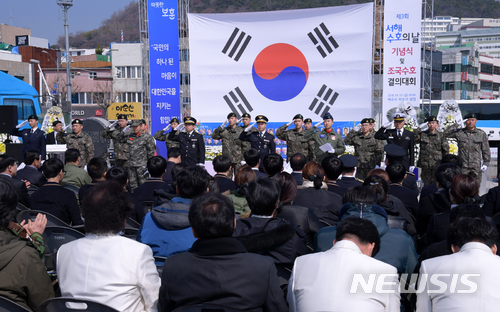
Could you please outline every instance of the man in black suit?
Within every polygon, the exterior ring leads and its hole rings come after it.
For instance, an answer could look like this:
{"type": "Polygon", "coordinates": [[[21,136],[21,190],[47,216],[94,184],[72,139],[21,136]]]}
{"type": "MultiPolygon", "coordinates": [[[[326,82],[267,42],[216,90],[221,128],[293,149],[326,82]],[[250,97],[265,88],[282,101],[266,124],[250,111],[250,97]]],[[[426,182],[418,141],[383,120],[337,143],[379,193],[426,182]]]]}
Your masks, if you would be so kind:
{"type": "Polygon", "coordinates": [[[388,144],[395,144],[403,148],[405,151],[402,162],[406,169],[413,173],[414,165],[414,149],[415,141],[413,132],[404,129],[405,119],[406,115],[401,113],[397,113],[393,115],[395,129],[385,129],[393,123],[388,123],[382,126],[375,134],[375,138],[379,140],[386,140],[388,144]]]}
{"type": "Polygon", "coordinates": [[[48,134],[47,135],[46,144],[58,144],[56,140],[56,134],[61,131],[63,126],[61,121],[57,120],[52,123],[52,127],[54,131],[48,134]]]}
{"type": "Polygon", "coordinates": [[[170,185],[173,181],[172,176],[172,169],[177,163],[181,163],[181,151],[179,147],[172,147],[167,150],[167,161],[166,172],[163,176],[163,180],[166,184],[170,185]]]}
{"type": "Polygon", "coordinates": [[[85,196],[90,189],[100,183],[105,181],[106,172],[108,169],[106,161],[100,157],[94,157],[88,162],[87,167],[87,172],[92,180],[90,184],[85,184],[80,187],[78,193],[78,197],[81,204],[85,196]]]}
{"type": "Polygon", "coordinates": [[[24,156],[24,161],[26,166],[24,168],[17,171],[17,175],[14,177],[18,180],[25,181],[29,181],[30,185],[34,185],[38,187],[38,188],[42,186],[46,181],[42,174],[39,170],[41,166],[41,159],[39,151],[33,150],[29,150],[24,156]]]}
{"type": "Polygon", "coordinates": [[[269,176],[265,173],[260,171],[259,169],[261,161],[259,151],[253,148],[252,148],[244,153],[244,157],[246,164],[252,168],[257,177],[267,177],[269,176]]]}
{"type": "Polygon", "coordinates": [[[242,132],[239,137],[241,141],[247,141],[251,143],[251,148],[256,149],[260,154],[261,163],[259,167],[259,170],[263,171],[263,163],[262,161],[265,155],[275,153],[276,151],[275,139],[274,135],[270,134],[266,130],[268,119],[265,115],[259,115],[255,118],[257,125],[257,131],[252,131],[253,125],[251,125],[242,132]]]}
{"type": "Polygon", "coordinates": [[[14,127],[8,134],[16,136],[21,137],[23,142],[22,155],[23,159],[25,154],[29,150],[36,150],[40,152],[41,157],[42,161],[46,159],[46,143],[45,132],[41,131],[38,127],[38,117],[35,115],[30,115],[27,120],[24,121],[20,124],[14,127]],[[23,127],[28,123],[31,129],[27,129],[19,130],[23,127]]]}
{"type": "Polygon", "coordinates": [[[348,154],[346,154],[339,157],[343,164],[342,177],[340,180],[337,180],[337,184],[344,192],[351,187],[357,186],[361,186],[363,184],[355,176],[355,170],[358,163],[358,160],[356,156],[348,154]]]}
{"type": "Polygon", "coordinates": [[[151,177],[144,183],[139,186],[134,190],[134,194],[140,195],[143,201],[154,201],[154,190],[161,189],[168,190],[168,184],[163,181],[163,177],[166,173],[167,161],[161,156],[154,156],[148,160],[147,165],[148,171],[151,177]]]}
{"type": "Polygon", "coordinates": [[[279,155],[275,153],[271,153],[273,154],[269,154],[264,157],[263,162],[264,171],[267,173],[268,177],[272,177],[283,170],[283,158],[279,155]]]}
{"type": "Polygon", "coordinates": [[[307,162],[307,160],[304,154],[300,153],[295,153],[290,159],[290,165],[293,171],[291,174],[292,176],[296,181],[298,186],[302,185],[303,181],[303,178],[302,171],[307,162]]]}
{"type": "Polygon", "coordinates": [[[402,164],[398,163],[392,163],[387,166],[386,171],[388,173],[391,183],[389,187],[389,193],[400,199],[404,204],[409,213],[416,217],[418,208],[418,193],[410,189],[402,186],[403,182],[406,176],[406,172],[405,168],[402,164]]]}
{"type": "Polygon", "coordinates": [[[216,174],[214,178],[218,186],[220,193],[224,193],[228,191],[230,192],[237,189],[234,181],[227,177],[230,173],[232,168],[232,161],[230,157],[223,155],[214,158],[213,163],[213,167],[216,174]]]}
{"type": "Polygon", "coordinates": [[[199,133],[195,131],[196,123],[196,118],[187,116],[183,119],[186,132],[178,132],[179,128],[182,124],[178,125],[174,130],[169,133],[168,138],[171,141],[178,141],[180,145],[181,153],[181,162],[189,166],[200,165],[204,165],[205,161],[205,144],[203,136],[199,133]]]}
{"type": "Polygon", "coordinates": [[[338,185],[338,177],[342,174],[343,170],[343,162],[335,156],[331,155],[324,158],[321,163],[322,168],[325,172],[326,178],[325,182],[328,187],[328,191],[334,192],[340,196],[343,196],[345,189],[338,185]]]}
{"type": "Polygon", "coordinates": [[[26,207],[30,207],[29,197],[26,185],[23,181],[13,178],[17,173],[17,164],[16,159],[12,156],[4,154],[0,156],[0,178],[11,183],[14,187],[18,195],[18,201],[26,207]]]}

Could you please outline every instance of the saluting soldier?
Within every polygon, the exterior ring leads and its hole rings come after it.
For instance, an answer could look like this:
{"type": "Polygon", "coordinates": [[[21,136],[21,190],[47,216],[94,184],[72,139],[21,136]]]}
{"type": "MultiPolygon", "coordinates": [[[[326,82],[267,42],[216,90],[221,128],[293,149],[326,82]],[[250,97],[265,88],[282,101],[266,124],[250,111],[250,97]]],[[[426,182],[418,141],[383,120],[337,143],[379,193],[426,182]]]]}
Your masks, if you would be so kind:
{"type": "MultiPolygon", "coordinates": [[[[304,154],[306,157],[308,161],[315,161],[315,153],[314,155],[315,148],[315,144],[314,140],[310,140],[309,139],[308,144],[307,154],[304,154]]],[[[313,125],[312,124],[312,120],[311,118],[307,118],[305,119],[304,120],[304,129],[307,130],[311,129],[313,125]]]]}
{"type": "Polygon", "coordinates": [[[178,132],[180,125],[173,129],[176,131],[171,131],[168,136],[168,140],[179,142],[181,151],[181,162],[189,166],[199,165],[204,166],[205,160],[205,145],[203,137],[201,134],[195,131],[196,124],[197,120],[193,117],[188,116],[183,119],[184,128],[186,132],[178,132]]]}
{"type": "Polygon", "coordinates": [[[425,121],[427,122],[422,124],[415,130],[415,142],[416,144],[420,143],[420,149],[419,158],[417,164],[422,170],[421,178],[425,185],[430,185],[435,183],[435,169],[438,167],[443,156],[449,153],[449,146],[447,140],[442,132],[437,131],[439,126],[436,116],[429,116],[425,121]]]}
{"type": "Polygon", "coordinates": [[[250,142],[252,148],[258,150],[260,154],[261,164],[259,170],[263,171],[263,160],[264,156],[276,152],[276,146],[274,140],[274,135],[270,134],[266,130],[268,119],[265,115],[259,115],[255,118],[257,125],[257,131],[254,130],[253,124],[248,126],[244,130],[240,135],[240,140],[250,142]]]}
{"type": "Polygon", "coordinates": [[[451,126],[447,129],[444,132],[445,137],[455,138],[457,140],[458,148],[458,155],[462,160],[462,173],[472,175],[479,184],[481,182],[482,172],[486,171],[491,159],[490,149],[487,135],[483,130],[476,128],[477,116],[475,113],[470,113],[465,116],[465,128],[457,129],[458,125],[451,126]]]}
{"type": "Polygon", "coordinates": [[[289,162],[292,156],[297,153],[300,153],[304,155],[308,155],[309,144],[309,140],[305,139],[305,131],[303,128],[303,117],[300,113],[294,116],[292,121],[280,127],[276,132],[276,136],[281,140],[286,141],[287,147],[287,161],[289,162]],[[294,129],[286,130],[292,123],[296,126],[294,129]]]}
{"type": "Polygon", "coordinates": [[[92,140],[90,136],[82,131],[83,127],[83,123],[81,119],[76,119],[72,121],[72,133],[68,134],[63,130],[57,133],[56,139],[59,144],[67,144],[67,149],[74,148],[80,150],[80,156],[81,160],[78,167],[83,168],[87,165],[88,161],[94,157],[94,145],[92,140]]]}
{"type": "MultiPolygon", "coordinates": [[[[242,130],[246,129],[247,127],[251,127],[249,131],[250,132],[258,131],[256,128],[250,125],[251,119],[251,115],[247,113],[244,113],[242,116],[242,121],[243,125],[241,126],[242,130]]],[[[241,147],[242,153],[243,154],[247,151],[251,149],[251,142],[249,141],[244,141],[240,140],[241,147]]]]}
{"type": "Polygon", "coordinates": [[[229,173],[227,177],[231,179],[234,171],[234,175],[241,166],[241,162],[243,159],[242,147],[241,141],[239,138],[241,133],[243,132],[243,128],[238,126],[239,121],[238,121],[235,113],[232,112],[227,115],[227,120],[212,133],[212,139],[218,140],[222,140],[222,155],[229,157],[231,160],[231,165],[232,169],[229,173]]]}
{"type": "MultiPolygon", "coordinates": [[[[180,146],[179,142],[175,141],[172,141],[168,139],[168,133],[164,133],[170,129],[172,129],[172,130],[178,127],[180,123],[179,119],[173,117],[170,121],[169,126],[168,124],[165,128],[158,131],[154,134],[154,138],[157,140],[165,142],[167,149],[174,147],[178,147],[180,146]]],[[[179,131],[178,129],[177,132],[179,131]]]]}
{"type": "Polygon", "coordinates": [[[314,140],[315,144],[315,156],[317,162],[321,163],[323,159],[329,155],[335,154],[336,155],[342,155],[345,151],[345,145],[341,135],[334,131],[333,127],[334,121],[332,116],[328,111],[323,117],[323,121],[315,125],[311,129],[307,130],[306,135],[306,139],[310,139],[314,140]],[[324,130],[314,132],[320,124],[324,124],[324,130]],[[327,144],[331,144],[328,147],[327,144]]]}
{"type": "Polygon", "coordinates": [[[104,138],[113,140],[115,166],[120,167],[126,168],[128,166],[129,154],[129,147],[127,143],[120,142],[119,138],[119,134],[123,132],[128,132],[131,127],[127,125],[128,121],[128,118],[126,114],[118,114],[118,120],[114,122],[102,131],[101,136],[104,138]]]}
{"type": "Polygon", "coordinates": [[[372,126],[375,122],[373,118],[365,118],[346,135],[344,140],[345,144],[354,146],[355,152],[358,162],[356,177],[361,180],[365,180],[370,170],[374,169],[377,165],[381,163],[383,154],[383,142],[374,138],[374,134],[371,130],[372,126]]]}

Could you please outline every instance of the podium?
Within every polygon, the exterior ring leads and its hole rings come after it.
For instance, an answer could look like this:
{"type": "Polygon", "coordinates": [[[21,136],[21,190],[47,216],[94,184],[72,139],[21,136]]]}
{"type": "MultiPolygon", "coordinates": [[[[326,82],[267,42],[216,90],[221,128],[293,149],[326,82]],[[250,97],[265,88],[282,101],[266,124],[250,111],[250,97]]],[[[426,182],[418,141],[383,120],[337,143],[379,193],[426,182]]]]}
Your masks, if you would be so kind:
{"type": "Polygon", "coordinates": [[[49,156],[49,158],[56,158],[60,159],[63,163],[64,165],[64,159],[65,159],[64,155],[67,148],[66,144],[47,144],[46,147],[46,152],[49,156]]]}

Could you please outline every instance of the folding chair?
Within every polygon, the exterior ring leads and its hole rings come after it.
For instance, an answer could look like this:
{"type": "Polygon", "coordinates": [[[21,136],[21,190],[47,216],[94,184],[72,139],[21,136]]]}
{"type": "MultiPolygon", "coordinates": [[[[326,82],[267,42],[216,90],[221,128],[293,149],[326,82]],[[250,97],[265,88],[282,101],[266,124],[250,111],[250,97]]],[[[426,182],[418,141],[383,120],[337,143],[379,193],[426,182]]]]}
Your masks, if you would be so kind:
{"type": "Polygon", "coordinates": [[[24,219],[27,223],[28,220],[35,221],[36,217],[39,213],[42,214],[46,215],[47,219],[47,227],[55,226],[59,226],[70,227],[68,224],[51,214],[43,211],[35,210],[25,210],[19,212],[16,217],[16,222],[21,223],[24,219]]]}
{"type": "Polygon", "coordinates": [[[231,308],[218,305],[210,304],[199,304],[195,305],[191,305],[177,308],[178,309],[173,310],[173,312],[242,312],[242,310],[239,310],[231,308]]]}
{"type": "Polygon", "coordinates": [[[11,300],[0,296],[0,312],[23,312],[32,311],[11,300]]]}
{"type": "Polygon", "coordinates": [[[71,298],[61,297],[59,298],[55,298],[49,299],[45,301],[37,308],[36,312],[96,312],[118,312],[117,310],[101,303],[91,300],[87,299],[71,298]]]}
{"type": "Polygon", "coordinates": [[[45,263],[48,271],[55,270],[54,258],[55,259],[57,252],[62,245],[86,236],[74,229],[67,227],[61,227],[47,227],[42,235],[45,242],[45,263]]]}

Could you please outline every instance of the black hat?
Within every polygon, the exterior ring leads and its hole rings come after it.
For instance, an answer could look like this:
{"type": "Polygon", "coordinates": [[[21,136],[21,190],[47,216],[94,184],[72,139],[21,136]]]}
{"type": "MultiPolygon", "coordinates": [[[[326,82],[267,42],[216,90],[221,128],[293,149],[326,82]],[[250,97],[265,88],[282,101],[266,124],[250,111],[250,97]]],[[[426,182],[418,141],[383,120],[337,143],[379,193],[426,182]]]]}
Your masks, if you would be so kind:
{"type": "Polygon", "coordinates": [[[38,116],[36,115],[29,115],[28,120],[32,119],[39,120],[38,116]]]}
{"type": "Polygon", "coordinates": [[[83,125],[83,121],[79,119],[74,119],[76,120],[73,120],[71,124],[74,125],[74,124],[78,124],[83,125]]]}
{"type": "Polygon", "coordinates": [[[477,114],[473,113],[470,113],[466,115],[465,114],[464,119],[473,118],[478,119],[477,114]]]}
{"type": "Polygon", "coordinates": [[[436,117],[434,116],[428,116],[425,120],[425,122],[438,121],[436,117]]]}
{"type": "Polygon", "coordinates": [[[186,116],[188,117],[184,117],[183,122],[187,125],[191,124],[195,125],[197,122],[195,118],[194,117],[186,116]]]}
{"type": "Polygon", "coordinates": [[[242,118],[250,118],[251,120],[251,115],[247,113],[244,113],[242,116],[242,118]]]}
{"type": "Polygon", "coordinates": [[[258,115],[255,119],[257,123],[262,122],[268,123],[266,122],[268,122],[268,118],[266,116],[262,115],[258,115]]]}
{"type": "Polygon", "coordinates": [[[406,152],[403,148],[398,145],[394,144],[386,144],[384,148],[388,158],[389,158],[389,162],[397,161],[401,161],[406,154],[406,152]]]}
{"type": "Polygon", "coordinates": [[[333,116],[328,112],[323,115],[323,120],[330,119],[334,120],[333,119],[333,116]]]}
{"type": "Polygon", "coordinates": [[[128,120],[128,116],[125,114],[119,114],[117,117],[117,119],[123,119],[128,120]]]}
{"type": "Polygon", "coordinates": [[[53,122],[52,125],[54,128],[57,124],[62,123],[61,121],[57,120],[53,122]]]}
{"type": "Polygon", "coordinates": [[[174,117],[174,119],[173,117],[170,121],[170,124],[175,122],[176,123],[180,124],[178,123],[180,123],[179,119],[174,117]]]}
{"type": "Polygon", "coordinates": [[[232,112],[227,115],[227,119],[231,118],[232,117],[237,117],[235,113],[233,112],[232,112]]]}
{"type": "Polygon", "coordinates": [[[298,114],[294,116],[293,119],[293,120],[298,119],[304,120],[302,119],[304,119],[302,115],[300,114],[298,114]]]}
{"type": "Polygon", "coordinates": [[[375,123],[375,120],[372,118],[365,118],[361,120],[361,123],[375,123]]]}
{"type": "Polygon", "coordinates": [[[338,158],[343,161],[344,168],[353,168],[357,166],[358,162],[358,160],[356,156],[348,154],[345,154],[341,156],[338,158]]]}
{"type": "Polygon", "coordinates": [[[392,115],[392,117],[394,120],[395,121],[404,121],[407,116],[406,114],[402,113],[396,113],[392,115]]]}
{"type": "Polygon", "coordinates": [[[137,126],[139,126],[143,124],[146,124],[146,121],[143,119],[137,119],[139,120],[134,120],[131,125],[132,127],[137,126]]]}
{"type": "Polygon", "coordinates": [[[312,123],[312,119],[311,118],[308,118],[304,119],[304,121],[305,123],[310,122],[312,123]]]}

